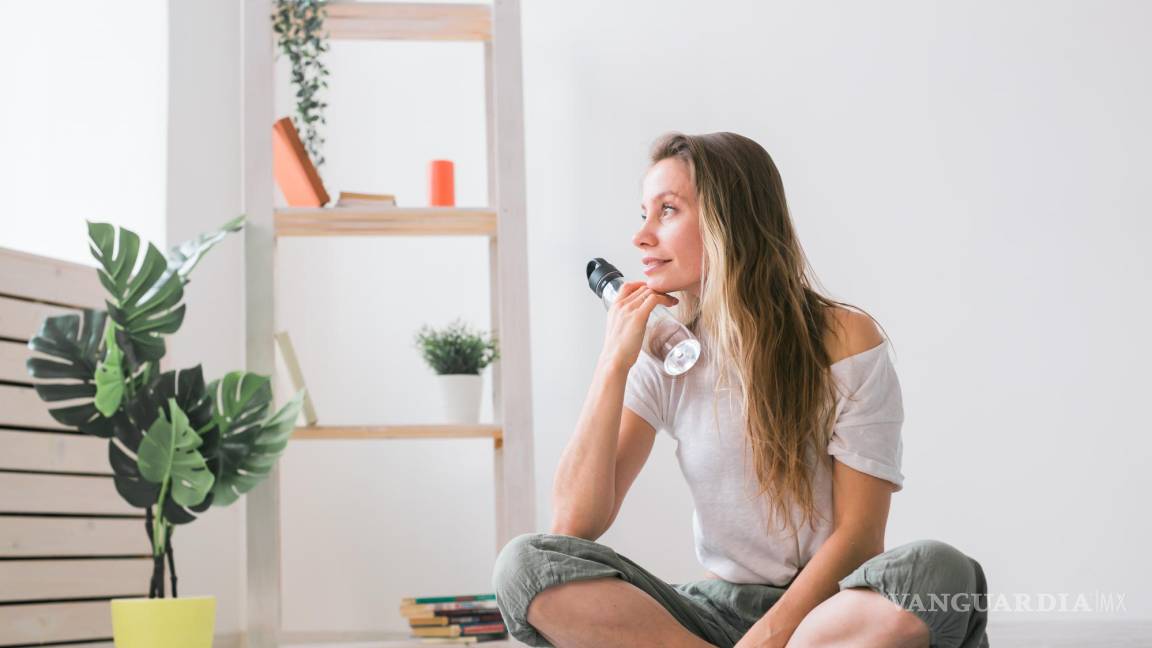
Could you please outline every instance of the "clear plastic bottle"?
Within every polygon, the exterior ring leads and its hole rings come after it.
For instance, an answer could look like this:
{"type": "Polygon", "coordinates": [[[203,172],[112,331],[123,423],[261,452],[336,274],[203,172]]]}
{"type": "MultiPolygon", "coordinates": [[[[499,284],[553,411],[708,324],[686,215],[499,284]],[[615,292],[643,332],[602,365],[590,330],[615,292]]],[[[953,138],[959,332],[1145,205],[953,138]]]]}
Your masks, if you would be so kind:
{"type": "MultiPolygon", "coordinates": [[[[701,345],[689,329],[679,322],[668,308],[658,304],[651,312],[647,324],[642,348],[657,360],[668,375],[675,376],[685,373],[694,366],[700,355],[701,345]]],[[[602,258],[597,257],[587,263],[586,272],[590,288],[602,301],[606,309],[610,309],[626,280],[617,268],[602,258]]]]}

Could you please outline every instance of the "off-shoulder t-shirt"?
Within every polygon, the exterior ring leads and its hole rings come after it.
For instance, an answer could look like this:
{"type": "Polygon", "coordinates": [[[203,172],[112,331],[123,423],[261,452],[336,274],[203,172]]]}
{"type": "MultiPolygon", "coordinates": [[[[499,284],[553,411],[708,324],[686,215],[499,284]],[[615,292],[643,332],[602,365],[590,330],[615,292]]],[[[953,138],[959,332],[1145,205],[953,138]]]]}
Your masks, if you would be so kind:
{"type": "MultiPolygon", "coordinates": [[[[801,509],[793,504],[791,513],[797,532],[794,536],[772,518],[772,508],[758,490],[751,460],[746,454],[745,424],[735,370],[728,366],[731,387],[719,390],[716,364],[705,348],[697,365],[681,376],[667,376],[654,357],[643,351],[627,375],[624,405],[676,441],[676,455],[694,501],[693,528],[697,559],[710,573],[730,582],[787,586],[832,532],[832,460],[826,457],[816,463],[811,484],[818,518],[814,529],[804,522],[801,509]]],[[[830,371],[838,384],[833,432],[826,453],[854,469],[890,482],[894,493],[904,488],[901,470],[903,409],[900,384],[885,342],[831,364],[830,371]]]]}

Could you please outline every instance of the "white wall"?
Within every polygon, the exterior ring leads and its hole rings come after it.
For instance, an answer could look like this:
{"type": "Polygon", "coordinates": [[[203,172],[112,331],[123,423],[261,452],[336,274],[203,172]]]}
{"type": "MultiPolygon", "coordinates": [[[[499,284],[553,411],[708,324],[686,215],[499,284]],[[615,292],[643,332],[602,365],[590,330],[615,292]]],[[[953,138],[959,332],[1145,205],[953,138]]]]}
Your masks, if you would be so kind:
{"type": "Polygon", "coordinates": [[[165,194],[167,46],[165,3],[135,0],[107,4],[69,0],[50,3],[4,3],[6,35],[0,43],[0,54],[6,62],[6,89],[0,97],[0,141],[4,142],[4,155],[0,156],[0,184],[6,205],[0,210],[0,246],[95,265],[88,251],[86,220],[117,223],[137,231],[144,239],[163,242],[165,236],[164,211],[165,194]]]}
{"type": "MultiPolygon", "coordinates": [[[[111,222],[132,229],[162,249],[232,219],[240,210],[239,137],[239,10],[228,0],[196,3],[137,1],[96,4],[72,0],[64,3],[20,3],[5,7],[5,19],[15,26],[0,44],[12,91],[0,99],[0,134],[8,153],[0,158],[0,176],[8,205],[0,211],[0,246],[95,265],[88,251],[85,220],[111,222]]],[[[237,236],[219,246],[198,266],[184,296],[189,310],[181,330],[169,345],[166,367],[189,367],[201,362],[209,379],[243,366],[242,244],[237,236]]],[[[177,529],[173,537],[181,596],[215,594],[218,603],[217,634],[238,633],[244,619],[243,506],[226,509],[212,509],[194,523],[177,529]]]]}
{"type": "MultiPolygon", "coordinates": [[[[1141,6],[1017,5],[1017,14],[989,5],[932,9],[913,4],[811,13],[803,5],[776,5],[755,16],[747,5],[694,10],[695,5],[559,7],[527,4],[524,15],[533,335],[541,529],[547,527],[551,473],[578,411],[602,334],[603,313],[583,287],[582,264],[593,255],[611,255],[637,274],[630,247],[644,148],[661,130],[732,130],[754,136],[772,152],[783,171],[800,234],[825,286],[879,316],[896,343],[907,408],[905,467],[909,488],[894,501],[889,545],[924,536],[947,540],[982,560],[995,592],[1125,592],[1131,618],[1152,614],[1136,550],[1150,539],[1148,520],[1132,515],[1149,483],[1134,470],[1150,453],[1131,403],[1148,352],[1126,341],[1148,327],[1148,307],[1121,298],[1147,287],[1147,190],[1134,181],[1148,166],[1146,45],[1137,40],[1141,6]]],[[[401,595],[486,590],[491,547],[489,452],[482,442],[301,443],[285,457],[285,616],[288,629],[403,627],[382,612],[401,595]]],[[[485,283],[467,269],[484,266],[483,244],[466,240],[288,241],[281,245],[283,322],[294,332],[324,422],[435,421],[434,383],[409,344],[415,326],[461,315],[476,323],[487,322],[485,283]],[[388,270],[407,268],[408,288],[389,281],[388,270]]],[[[423,204],[423,163],[437,156],[457,160],[460,205],[484,202],[478,53],[467,45],[335,44],[326,181],[331,189],[395,192],[403,204],[423,204]]],[[[698,577],[687,524],[691,506],[663,437],[616,525],[604,540],[672,581],[698,577]]]]}
{"type": "MultiPolygon", "coordinates": [[[[1141,3],[996,3],[770,4],[601,2],[523,3],[532,335],[540,531],[549,526],[552,473],[578,415],[603,335],[604,311],[586,288],[582,267],[592,256],[606,256],[639,277],[638,254],[631,248],[647,145],[664,130],[741,132],[762,142],[781,168],[796,223],[819,277],[835,297],[861,306],[879,318],[893,339],[905,395],[905,491],[894,498],[887,544],[922,538],[944,539],[982,561],[995,593],[1124,592],[1130,618],[1152,617],[1142,553],[1152,534],[1142,498],[1151,480],[1136,471],[1152,450],[1136,408],[1150,351],[1136,342],[1149,327],[1147,259],[1149,190],[1139,179],[1150,169],[1148,44],[1140,35],[1150,11],[1141,3]]],[[[488,450],[477,442],[297,443],[285,460],[285,616],[291,629],[404,627],[392,605],[402,595],[488,591],[487,570],[492,557],[488,450]]],[[[487,322],[479,243],[410,240],[282,242],[284,319],[294,334],[324,422],[433,421],[437,394],[407,339],[419,322],[442,320],[457,312],[487,322]]],[[[466,46],[334,44],[325,181],[333,194],[343,189],[398,193],[401,204],[423,204],[423,163],[436,156],[457,158],[461,205],[482,201],[478,59],[466,46]]],[[[667,438],[661,437],[614,527],[602,540],[672,582],[700,578],[691,543],[691,504],[667,438]]],[[[285,115],[291,101],[284,88],[277,104],[285,115]]]]}
{"type": "MultiPolygon", "coordinates": [[[[673,3],[526,3],[525,16],[531,266],[541,520],[549,521],[547,488],[586,391],[603,319],[577,271],[594,254],[621,259],[639,277],[629,238],[635,227],[644,151],[662,130],[741,132],[763,143],[781,168],[795,221],[817,273],[833,296],[861,306],[879,318],[893,339],[905,397],[905,490],[894,497],[887,546],[918,538],[944,539],[980,560],[996,593],[1125,592],[1128,617],[1152,617],[1146,553],[1152,534],[1145,498],[1150,489],[1148,425],[1140,411],[1150,353],[1143,341],[1152,323],[1148,294],[1152,157],[1150,47],[1141,27],[1152,18],[1149,5],[1135,2],[887,3],[673,3]]],[[[690,542],[690,504],[679,482],[672,446],[663,436],[605,542],[670,580],[699,578],[690,542]]]]}
{"type": "MultiPolygon", "coordinates": [[[[1152,618],[1144,548],[1152,539],[1144,494],[1150,491],[1148,427],[1139,410],[1150,353],[1139,341],[1149,329],[1148,284],[1150,129],[1148,5],[1132,2],[823,4],[580,3],[523,3],[532,335],[540,531],[548,528],[552,474],[579,412],[603,334],[603,310],[585,287],[582,268],[589,257],[604,256],[639,276],[632,246],[646,146],[663,130],[741,132],[765,144],[784,175],[794,219],[820,279],[834,295],[877,315],[892,337],[905,394],[905,490],[894,498],[887,544],[927,537],[948,541],[982,561],[994,592],[1125,592],[1128,618],[1152,618]]],[[[285,626],[295,630],[403,628],[394,605],[405,595],[487,591],[493,547],[490,451],[484,442],[295,443],[283,461],[285,626]]],[[[415,327],[462,316],[478,325],[488,321],[484,246],[474,240],[322,240],[282,242],[281,322],[293,332],[323,423],[435,421],[435,384],[409,343],[415,327]]],[[[395,192],[403,205],[423,204],[426,160],[456,159],[460,205],[484,201],[480,57],[466,45],[335,44],[325,180],[330,189],[395,192]]],[[[171,44],[170,166],[165,178],[123,162],[125,213],[157,184],[167,182],[167,223],[152,221],[153,237],[177,240],[225,220],[239,210],[238,8],[219,0],[170,9],[182,32],[171,44]]],[[[662,436],[605,542],[671,582],[701,577],[691,547],[690,503],[669,442],[662,436]]],[[[173,363],[203,359],[210,377],[243,362],[238,238],[213,251],[189,287],[189,315],[173,363]]],[[[243,508],[214,511],[183,534],[180,564],[185,592],[214,592],[221,600],[220,631],[229,633],[243,619],[243,508]]],[[[3,174],[23,187],[75,187],[77,173],[60,154],[32,169],[26,161],[54,149],[24,137],[21,157],[3,174]]],[[[74,208],[55,208],[75,192],[55,189],[20,230],[53,217],[60,232],[83,221],[74,208]]],[[[19,72],[29,88],[39,75],[72,89],[59,48],[39,48],[56,73],[19,72]]],[[[13,123],[32,124],[31,102],[5,101],[2,123],[13,142],[13,123]]],[[[4,212],[4,245],[39,250],[10,237],[13,215],[31,210],[31,197],[4,212]]],[[[101,106],[94,90],[73,101],[72,117],[101,106]]],[[[116,115],[151,100],[125,101],[119,89],[116,115]]],[[[287,115],[286,80],[276,105],[287,115]]]]}

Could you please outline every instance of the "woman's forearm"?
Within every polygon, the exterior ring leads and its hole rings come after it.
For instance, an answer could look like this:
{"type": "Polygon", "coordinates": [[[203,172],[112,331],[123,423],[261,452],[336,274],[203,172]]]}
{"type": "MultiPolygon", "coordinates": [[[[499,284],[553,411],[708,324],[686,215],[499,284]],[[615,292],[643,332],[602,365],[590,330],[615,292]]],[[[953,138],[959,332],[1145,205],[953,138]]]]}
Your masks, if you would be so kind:
{"type": "Polygon", "coordinates": [[[616,455],[625,387],[629,366],[610,355],[602,355],[597,364],[574,434],[562,454],[555,476],[553,490],[553,515],[552,532],[582,537],[593,540],[603,533],[614,508],[616,455]]]}

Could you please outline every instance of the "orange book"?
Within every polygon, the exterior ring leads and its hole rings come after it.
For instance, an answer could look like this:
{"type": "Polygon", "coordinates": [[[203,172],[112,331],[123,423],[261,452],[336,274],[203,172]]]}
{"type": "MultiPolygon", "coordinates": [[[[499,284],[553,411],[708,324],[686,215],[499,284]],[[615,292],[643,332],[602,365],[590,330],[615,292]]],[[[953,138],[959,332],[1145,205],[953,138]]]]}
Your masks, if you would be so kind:
{"type": "Polygon", "coordinates": [[[290,207],[322,207],[330,201],[321,179],[306,150],[289,116],[275,122],[273,130],[273,168],[275,179],[290,207]]]}

